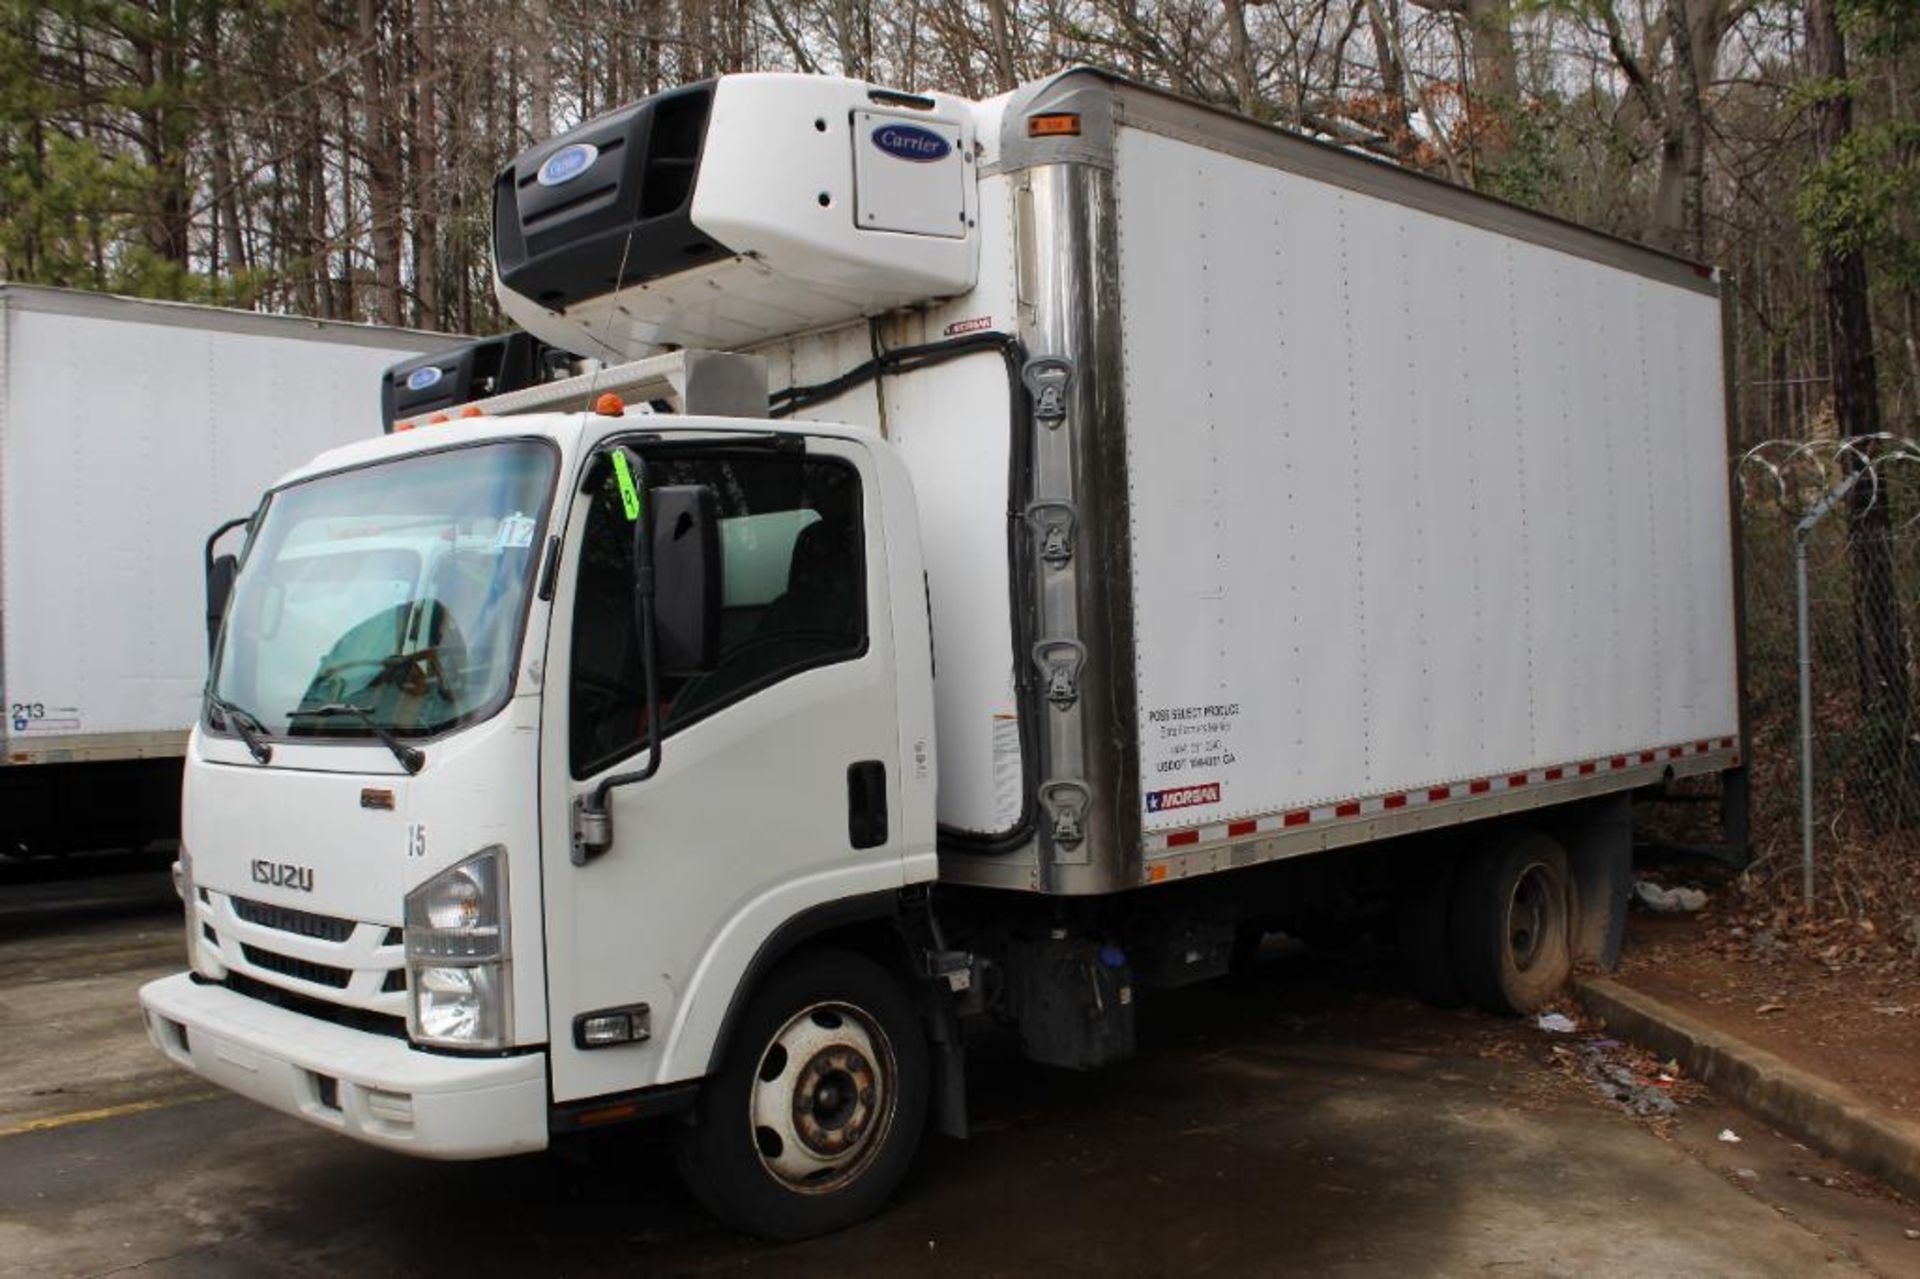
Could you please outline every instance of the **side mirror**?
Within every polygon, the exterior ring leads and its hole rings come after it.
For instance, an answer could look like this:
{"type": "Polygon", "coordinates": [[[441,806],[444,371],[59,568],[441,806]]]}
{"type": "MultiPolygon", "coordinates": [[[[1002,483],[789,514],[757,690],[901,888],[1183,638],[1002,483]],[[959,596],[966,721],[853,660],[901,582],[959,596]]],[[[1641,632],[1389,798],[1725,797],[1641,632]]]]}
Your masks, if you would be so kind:
{"type": "MultiPolygon", "coordinates": [[[[656,660],[662,675],[692,675],[714,668],[718,656],[721,598],[721,554],[716,492],[710,485],[665,486],[652,490],[652,561],[655,598],[656,660]]],[[[636,565],[642,562],[636,545],[636,565]]]]}
{"type": "Polygon", "coordinates": [[[223,523],[208,538],[204,548],[203,565],[205,585],[205,619],[210,660],[217,645],[220,630],[238,571],[238,557],[232,554],[216,555],[214,549],[219,540],[228,533],[247,524],[250,517],[243,517],[223,523]]]}

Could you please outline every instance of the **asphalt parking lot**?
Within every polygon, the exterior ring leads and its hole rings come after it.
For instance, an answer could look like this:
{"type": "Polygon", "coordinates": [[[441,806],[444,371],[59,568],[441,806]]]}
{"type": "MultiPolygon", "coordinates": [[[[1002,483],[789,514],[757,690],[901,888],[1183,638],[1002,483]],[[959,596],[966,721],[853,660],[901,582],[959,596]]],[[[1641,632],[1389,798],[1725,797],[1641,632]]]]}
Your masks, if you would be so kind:
{"type": "Polygon", "coordinates": [[[1549,1035],[1529,1025],[1423,1008],[1399,992],[1378,955],[1321,957],[1271,948],[1254,976],[1155,998],[1143,1006],[1141,1057],[1127,1067],[1090,1077],[1043,1070],[989,1049],[977,1058],[972,1087],[977,1132],[966,1144],[930,1139],[899,1198],[881,1218],[832,1238],[776,1249],[730,1234],[706,1219],[675,1184],[659,1133],[612,1134],[590,1148],[490,1164],[434,1165],[363,1148],[202,1086],[147,1047],[133,998],[139,983],[178,967],[179,926],[163,870],[126,870],[75,881],[0,879],[0,1273],[46,1275],[615,1273],[926,1274],[1542,1274],[1891,1275],[1920,1273],[1920,1220],[1910,1208],[1708,1099],[1689,1106],[1665,1133],[1627,1116],[1555,1064],[1549,1035]]]}

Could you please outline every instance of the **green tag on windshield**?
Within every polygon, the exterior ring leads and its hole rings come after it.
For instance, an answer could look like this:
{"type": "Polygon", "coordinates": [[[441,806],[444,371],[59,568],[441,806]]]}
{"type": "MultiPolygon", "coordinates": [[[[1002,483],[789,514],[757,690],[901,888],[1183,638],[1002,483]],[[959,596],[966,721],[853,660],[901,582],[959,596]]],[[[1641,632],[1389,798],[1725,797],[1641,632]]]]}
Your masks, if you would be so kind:
{"type": "Polygon", "coordinates": [[[626,517],[630,523],[638,522],[641,511],[641,504],[639,492],[624,452],[616,449],[611,456],[619,493],[626,517]]]}

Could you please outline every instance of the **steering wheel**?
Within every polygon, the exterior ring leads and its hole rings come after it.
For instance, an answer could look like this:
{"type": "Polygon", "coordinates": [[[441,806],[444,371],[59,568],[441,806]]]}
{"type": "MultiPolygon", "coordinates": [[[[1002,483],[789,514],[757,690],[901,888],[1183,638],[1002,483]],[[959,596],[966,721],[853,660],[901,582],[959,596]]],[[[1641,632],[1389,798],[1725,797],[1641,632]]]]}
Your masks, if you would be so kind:
{"type": "MultiPolygon", "coordinates": [[[[379,658],[356,658],[344,659],[324,665],[310,680],[309,689],[327,680],[335,680],[348,671],[369,667],[377,668],[378,673],[366,686],[371,687],[387,675],[410,668],[422,670],[436,682],[449,702],[457,700],[453,684],[440,660],[438,647],[390,655],[379,658]]],[[[344,686],[336,686],[334,701],[344,696],[344,686]]]]}

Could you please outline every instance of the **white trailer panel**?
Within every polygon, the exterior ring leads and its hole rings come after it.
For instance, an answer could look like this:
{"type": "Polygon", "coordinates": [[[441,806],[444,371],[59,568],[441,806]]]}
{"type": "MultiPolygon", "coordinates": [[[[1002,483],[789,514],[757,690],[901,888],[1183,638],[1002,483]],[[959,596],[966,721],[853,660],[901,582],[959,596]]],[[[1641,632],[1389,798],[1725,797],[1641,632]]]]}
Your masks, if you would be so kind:
{"type": "Polygon", "coordinates": [[[219,522],[249,513],[273,479],[321,450],[380,434],[379,390],[382,371],[408,356],[453,345],[457,339],[424,333],[11,286],[0,288],[0,653],[6,710],[4,760],[15,764],[180,754],[205,676],[202,545],[219,522]]]}
{"type": "Polygon", "coordinates": [[[1140,783],[1146,832],[1301,810],[1731,736],[1738,731],[1717,299],[1513,236],[1138,128],[1120,129],[1115,158],[1123,322],[1140,783]]]}

